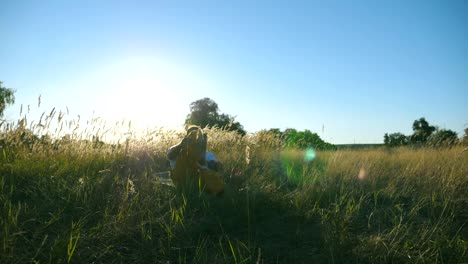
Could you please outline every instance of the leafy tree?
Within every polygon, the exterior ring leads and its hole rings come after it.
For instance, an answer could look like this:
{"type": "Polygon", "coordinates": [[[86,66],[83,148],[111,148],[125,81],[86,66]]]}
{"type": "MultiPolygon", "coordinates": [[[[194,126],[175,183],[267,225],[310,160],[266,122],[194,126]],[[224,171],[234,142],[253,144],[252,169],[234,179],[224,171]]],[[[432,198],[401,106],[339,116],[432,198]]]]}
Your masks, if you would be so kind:
{"type": "Polygon", "coordinates": [[[285,140],[284,140],[286,135],[284,131],[283,133],[279,128],[270,128],[272,129],[264,130],[263,129],[264,133],[265,133],[283,142],[283,144],[285,140]]]}
{"type": "Polygon", "coordinates": [[[13,89],[7,88],[3,86],[3,82],[0,81],[0,117],[3,117],[4,111],[7,105],[13,104],[15,101],[14,93],[15,91],[13,89]]]}
{"type": "Polygon", "coordinates": [[[336,146],[332,144],[326,142],[322,140],[318,134],[314,133],[309,130],[299,131],[292,128],[288,128],[282,131],[278,128],[271,128],[273,129],[259,131],[264,136],[271,139],[271,136],[281,142],[281,145],[286,147],[304,149],[312,147],[313,148],[321,150],[335,150],[336,146]]]}
{"type": "Polygon", "coordinates": [[[291,138],[295,137],[295,135],[299,132],[295,129],[291,128],[287,128],[282,134],[282,135],[286,141],[291,138]]]}
{"type": "Polygon", "coordinates": [[[218,119],[215,124],[216,125],[229,131],[236,131],[240,134],[245,136],[246,132],[243,128],[243,126],[238,122],[234,120],[236,119],[232,116],[226,114],[222,114],[218,116],[218,119]]]}
{"type": "Polygon", "coordinates": [[[205,98],[192,102],[190,105],[190,113],[186,119],[185,124],[197,125],[201,127],[211,126],[215,124],[218,117],[218,113],[219,109],[217,103],[209,98],[205,98]]]}
{"type": "Polygon", "coordinates": [[[294,129],[285,129],[284,135],[287,147],[294,147],[302,149],[312,147],[316,149],[335,149],[335,146],[322,140],[319,135],[310,131],[311,130],[298,131],[294,129]]]}
{"type": "Polygon", "coordinates": [[[396,146],[403,146],[408,144],[408,137],[401,133],[397,133],[387,134],[387,132],[384,136],[384,144],[387,146],[393,147],[396,146]]]}
{"type": "Polygon", "coordinates": [[[283,136],[283,132],[278,128],[272,128],[268,130],[267,129],[267,133],[268,133],[281,137],[283,136]]]}
{"type": "Polygon", "coordinates": [[[430,126],[428,122],[426,121],[424,117],[421,118],[413,122],[413,129],[414,133],[410,137],[410,143],[415,144],[424,144],[429,138],[436,129],[434,126],[430,126]]]}
{"type": "Polygon", "coordinates": [[[468,128],[465,128],[464,131],[464,135],[462,139],[462,143],[465,145],[468,145],[468,128]]]}
{"type": "Polygon", "coordinates": [[[434,146],[449,146],[454,145],[458,143],[458,140],[457,133],[451,130],[442,129],[440,130],[439,130],[429,138],[429,143],[434,146]]]}
{"type": "Polygon", "coordinates": [[[235,117],[231,116],[227,114],[220,114],[218,106],[216,102],[209,98],[204,98],[193,102],[190,105],[190,112],[187,117],[185,121],[185,125],[197,125],[203,128],[208,127],[212,127],[217,126],[226,130],[231,131],[235,131],[242,135],[247,134],[243,127],[239,122],[235,121],[235,117]]]}

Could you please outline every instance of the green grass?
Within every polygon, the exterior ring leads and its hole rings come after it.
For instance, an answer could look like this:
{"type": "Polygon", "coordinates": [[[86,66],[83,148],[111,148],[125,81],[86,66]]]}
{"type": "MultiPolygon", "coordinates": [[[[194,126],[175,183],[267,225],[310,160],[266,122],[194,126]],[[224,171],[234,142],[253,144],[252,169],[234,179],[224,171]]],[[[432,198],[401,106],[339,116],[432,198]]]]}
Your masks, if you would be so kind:
{"type": "Polygon", "coordinates": [[[209,149],[215,152],[224,165],[226,190],[222,198],[200,193],[196,190],[183,192],[158,182],[155,173],[166,170],[165,149],[180,138],[179,134],[164,132],[145,138],[130,138],[119,145],[110,145],[81,140],[57,141],[28,140],[24,127],[4,128],[0,140],[0,263],[371,263],[468,263],[468,153],[460,147],[448,149],[396,149],[342,150],[318,153],[315,160],[305,163],[303,151],[282,149],[276,139],[260,134],[242,138],[235,134],[214,129],[209,131],[209,149]]]}

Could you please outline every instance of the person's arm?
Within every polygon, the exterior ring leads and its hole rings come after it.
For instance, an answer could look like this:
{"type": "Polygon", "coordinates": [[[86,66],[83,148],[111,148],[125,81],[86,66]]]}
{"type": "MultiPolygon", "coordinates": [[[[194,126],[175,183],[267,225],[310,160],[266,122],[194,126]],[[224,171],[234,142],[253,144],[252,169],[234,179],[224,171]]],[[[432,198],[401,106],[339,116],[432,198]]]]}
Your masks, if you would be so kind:
{"type": "Polygon", "coordinates": [[[181,149],[181,147],[178,143],[178,145],[175,145],[169,148],[167,154],[167,159],[170,160],[176,160],[179,153],[181,149]]]}
{"type": "Polygon", "coordinates": [[[167,156],[168,160],[176,160],[183,146],[186,145],[186,139],[184,138],[180,143],[173,146],[168,149],[167,156]]]}

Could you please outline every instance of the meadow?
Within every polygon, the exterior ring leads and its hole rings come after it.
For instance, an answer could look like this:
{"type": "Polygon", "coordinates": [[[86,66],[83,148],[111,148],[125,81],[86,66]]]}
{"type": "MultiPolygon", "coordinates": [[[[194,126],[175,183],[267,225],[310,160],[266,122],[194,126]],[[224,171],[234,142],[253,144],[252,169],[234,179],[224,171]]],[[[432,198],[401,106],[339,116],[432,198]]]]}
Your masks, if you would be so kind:
{"type": "Polygon", "coordinates": [[[468,153],[463,147],[441,148],[381,148],[327,151],[285,149],[278,138],[262,132],[241,137],[235,133],[212,129],[208,129],[208,149],[215,153],[224,166],[225,193],[219,198],[196,190],[182,192],[162,181],[157,174],[169,170],[165,155],[167,148],[181,139],[182,133],[159,130],[150,131],[143,136],[125,136],[109,144],[92,137],[100,129],[90,129],[91,133],[56,137],[49,127],[29,125],[24,120],[14,125],[1,124],[0,153],[0,263],[468,263],[468,153]],[[39,134],[45,137],[32,136],[31,131],[39,134]]]}

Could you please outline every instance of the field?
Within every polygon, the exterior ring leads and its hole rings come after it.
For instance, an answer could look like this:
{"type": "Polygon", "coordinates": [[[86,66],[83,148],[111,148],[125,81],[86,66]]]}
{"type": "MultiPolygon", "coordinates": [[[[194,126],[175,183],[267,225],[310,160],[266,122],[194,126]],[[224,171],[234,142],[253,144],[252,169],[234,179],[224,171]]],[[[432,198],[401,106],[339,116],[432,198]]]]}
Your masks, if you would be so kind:
{"type": "Polygon", "coordinates": [[[181,134],[156,130],[143,137],[127,137],[113,144],[73,137],[59,140],[31,137],[24,123],[12,128],[3,127],[0,142],[0,263],[330,263],[468,263],[468,152],[461,147],[447,148],[380,148],[317,152],[283,149],[276,138],[259,133],[241,138],[234,133],[208,129],[208,146],[224,165],[226,190],[223,196],[215,197],[195,190],[183,192],[161,182],[155,174],[169,169],[164,155],[168,147],[180,140],[181,134]]]}

